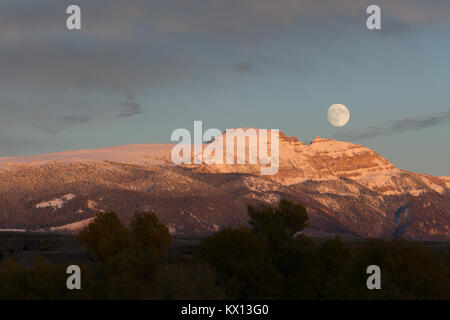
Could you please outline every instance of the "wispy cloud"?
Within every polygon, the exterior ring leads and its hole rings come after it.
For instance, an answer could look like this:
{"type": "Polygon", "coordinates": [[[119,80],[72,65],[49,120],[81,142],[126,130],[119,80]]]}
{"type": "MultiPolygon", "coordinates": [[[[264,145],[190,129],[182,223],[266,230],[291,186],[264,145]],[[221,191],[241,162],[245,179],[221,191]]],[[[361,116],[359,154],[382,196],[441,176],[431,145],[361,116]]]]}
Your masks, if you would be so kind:
{"type": "Polygon", "coordinates": [[[141,105],[135,101],[134,102],[135,98],[133,94],[127,94],[127,101],[120,102],[116,103],[121,107],[121,111],[116,115],[116,118],[126,118],[139,114],[143,113],[143,109],[141,105]]]}
{"type": "Polygon", "coordinates": [[[238,72],[248,72],[252,70],[253,69],[253,65],[250,62],[246,61],[242,61],[240,62],[235,64],[233,70],[233,71],[238,72]]]}
{"type": "Polygon", "coordinates": [[[40,117],[38,116],[33,118],[33,128],[49,134],[55,135],[62,131],[66,129],[72,128],[74,126],[87,123],[93,120],[95,117],[87,116],[82,116],[66,115],[59,117],[54,116],[40,117]]]}
{"type": "Polygon", "coordinates": [[[92,117],[88,116],[64,116],[59,119],[62,121],[68,123],[75,123],[73,124],[82,123],[86,123],[92,120],[92,117]]]}
{"type": "Polygon", "coordinates": [[[377,125],[369,126],[365,129],[354,132],[349,132],[335,135],[334,138],[350,140],[354,141],[373,138],[381,136],[388,136],[407,131],[418,130],[442,124],[450,121],[450,110],[443,111],[445,112],[432,113],[390,121],[377,125]]]}

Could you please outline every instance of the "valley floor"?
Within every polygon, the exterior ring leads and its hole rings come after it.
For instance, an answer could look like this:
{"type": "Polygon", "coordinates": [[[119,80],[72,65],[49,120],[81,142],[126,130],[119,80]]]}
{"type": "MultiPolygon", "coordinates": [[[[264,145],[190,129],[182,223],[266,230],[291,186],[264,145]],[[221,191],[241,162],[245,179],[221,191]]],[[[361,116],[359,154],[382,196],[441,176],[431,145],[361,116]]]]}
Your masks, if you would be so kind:
{"type": "MultiPolygon", "coordinates": [[[[0,264],[8,259],[12,259],[23,265],[27,266],[31,265],[34,259],[38,257],[42,257],[50,263],[55,263],[55,264],[76,262],[88,265],[92,262],[89,252],[81,246],[76,240],[76,236],[63,234],[38,232],[10,231],[0,231],[0,264]]],[[[173,257],[187,257],[192,256],[196,246],[200,245],[201,241],[205,235],[173,235],[170,252],[173,257]]],[[[450,249],[450,242],[426,241],[414,241],[438,253],[448,252],[450,249]]],[[[358,246],[363,243],[364,239],[342,239],[351,246],[358,246]]],[[[313,238],[319,243],[327,238],[313,238]]]]}

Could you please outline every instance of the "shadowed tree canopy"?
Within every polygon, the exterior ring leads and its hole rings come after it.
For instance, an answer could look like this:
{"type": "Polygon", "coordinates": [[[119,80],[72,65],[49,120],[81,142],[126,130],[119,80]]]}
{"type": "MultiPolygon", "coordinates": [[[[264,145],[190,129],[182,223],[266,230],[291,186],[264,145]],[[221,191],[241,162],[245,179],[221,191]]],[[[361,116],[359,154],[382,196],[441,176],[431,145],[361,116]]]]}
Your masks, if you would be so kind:
{"type": "Polygon", "coordinates": [[[304,229],[307,225],[308,216],[306,212],[306,208],[300,204],[297,204],[287,200],[280,200],[278,207],[274,207],[266,205],[259,207],[248,206],[249,223],[253,228],[256,234],[267,236],[269,240],[273,243],[281,241],[285,241],[293,238],[296,233],[304,229]]]}
{"type": "Polygon", "coordinates": [[[130,242],[129,230],[125,227],[114,212],[108,212],[97,215],[93,223],[89,224],[86,228],[79,233],[78,240],[88,249],[101,261],[103,262],[108,258],[116,254],[129,246],[130,242]]]}
{"type": "Polygon", "coordinates": [[[245,226],[238,229],[225,228],[204,239],[201,246],[197,251],[198,256],[201,260],[206,262],[217,272],[219,284],[224,287],[228,297],[236,299],[264,299],[277,297],[280,289],[282,280],[281,276],[275,268],[272,262],[270,247],[265,238],[259,237],[251,230],[245,226]]]}
{"type": "Polygon", "coordinates": [[[126,250],[148,251],[154,255],[162,257],[166,255],[171,242],[171,236],[166,226],[160,222],[154,213],[149,212],[135,213],[129,229],[124,226],[118,217],[114,212],[108,212],[97,215],[94,221],[78,234],[78,240],[96,256],[100,261],[105,262],[106,259],[126,250]]]}
{"type": "MultiPolygon", "coordinates": [[[[430,299],[450,299],[449,254],[447,245],[440,243],[429,248],[413,241],[370,239],[314,239],[301,235],[292,236],[306,225],[306,213],[302,206],[283,201],[275,208],[252,208],[250,224],[254,227],[224,228],[202,239],[200,246],[172,248],[170,255],[166,255],[171,239],[167,229],[153,213],[136,213],[129,227],[124,226],[115,213],[102,213],[79,235],[79,239],[99,259],[83,267],[83,261],[71,260],[82,268],[82,290],[67,290],[67,263],[57,264],[49,263],[41,257],[28,266],[19,264],[20,248],[25,249],[24,243],[29,243],[29,249],[34,250],[35,235],[25,235],[31,242],[19,242],[14,246],[0,246],[0,252],[10,248],[10,252],[0,263],[0,299],[200,299],[430,299]],[[367,267],[374,264],[381,268],[381,290],[368,290],[366,283],[368,278],[367,267]]],[[[55,241],[55,250],[59,250],[61,243],[59,235],[55,241]]],[[[42,250],[46,252],[50,246],[44,245],[42,250]]]]}
{"type": "Polygon", "coordinates": [[[132,237],[133,243],[135,247],[147,250],[151,250],[159,256],[165,256],[167,253],[171,243],[171,236],[166,226],[160,222],[155,214],[150,212],[143,212],[145,213],[136,212],[130,225],[130,229],[132,237]]]}

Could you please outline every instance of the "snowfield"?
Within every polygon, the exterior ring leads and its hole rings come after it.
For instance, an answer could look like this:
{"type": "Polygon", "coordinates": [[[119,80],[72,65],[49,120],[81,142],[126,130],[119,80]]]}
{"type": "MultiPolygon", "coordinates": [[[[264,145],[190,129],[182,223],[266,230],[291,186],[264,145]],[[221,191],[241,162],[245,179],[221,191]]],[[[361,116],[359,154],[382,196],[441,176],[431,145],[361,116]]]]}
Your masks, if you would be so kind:
{"type": "Polygon", "coordinates": [[[21,164],[43,163],[56,161],[67,162],[79,162],[102,161],[128,162],[144,164],[156,164],[160,163],[169,156],[171,150],[174,145],[170,144],[131,144],[133,145],[128,145],[109,147],[97,149],[89,149],[70,151],[65,151],[53,153],[28,156],[10,157],[0,157],[0,167],[6,167],[21,164]]]}
{"type": "Polygon", "coordinates": [[[41,202],[34,207],[39,208],[52,207],[55,209],[59,209],[63,207],[63,206],[66,202],[71,200],[77,196],[73,194],[66,194],[60,198],[56,198],[56,199],[45,202],[41,202]]]}

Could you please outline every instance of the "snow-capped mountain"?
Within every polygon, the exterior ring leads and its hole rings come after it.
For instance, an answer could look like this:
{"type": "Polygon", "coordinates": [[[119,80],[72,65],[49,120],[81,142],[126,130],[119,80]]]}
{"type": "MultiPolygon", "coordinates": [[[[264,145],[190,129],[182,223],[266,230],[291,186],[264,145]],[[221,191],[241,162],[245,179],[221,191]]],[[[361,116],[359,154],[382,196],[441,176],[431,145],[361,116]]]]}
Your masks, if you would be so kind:
{"type": "MultiPolygon", "coordinates": [[[[308,145],[299,141],[294,137],[288,137],[280,132],[279,147],[279,169],[277,174],[266,177],[285,185],[290,185],[300,183],[308,180],[321,181],[327,181],[342,178],[348,178],[384,195],[403,195],[407,194],[415,196],[431,191],[442,194],[448,189],[449,177],[437,177],[405,171],[397,168],[391,163],[372,150],[363,146],[347,142],[321,138],[316,136],[312,142],[308,145]]],[[[208,166],[202,166],[201,170],[213,172],[237,172],[258,174],[260,166],[250,165],[212,165],[208,166]]],[[[248,159],[248,147],[245,151],[248,159]]]]}
{"type": "MultiPolygon", "coordinates": [[[[279,169],[275,175],[261,175],[261,161],[256,164],[192,164],[174,165],[171,160],[171,151],[174,145],[130,145],[91,150],[69,151],[37,156],[0,158],[0,228],[52,229],[87,220],[99,212],[114,210],[127,222],[135,210],[153,210],[173,233],[211,232],[226,226],[234,226],[247,223],[246,206],[266,203],[275,204],[284,197],[307,206],[310,220],[306,233],[319,236],[339,235],[369,237],[400,237],[431,240],[450,240],[450,177],[438,177],[401,170],[372,150],[361,145],[317,137],[308,145],[280,132],[279,147],[279,169]]],[[[246,144],[244,153],[247,160],[250,148],[246,144]]],[[[226,133],[213,140],[223,139],[225,145],[226,137],[226,133]]],[[[193,159],[198,156],[198,148],[191,155],[193,159]]],[[[200,149],[202,153],[210,144],[205,144],[200,149]]],[[[272,142],[268,140],[268,151],[272,142]]]]}

